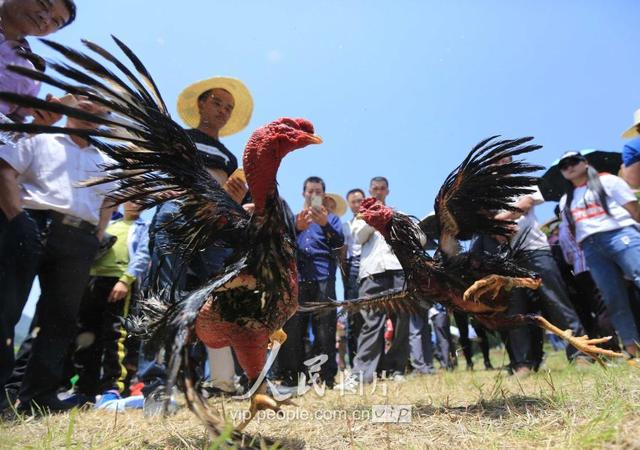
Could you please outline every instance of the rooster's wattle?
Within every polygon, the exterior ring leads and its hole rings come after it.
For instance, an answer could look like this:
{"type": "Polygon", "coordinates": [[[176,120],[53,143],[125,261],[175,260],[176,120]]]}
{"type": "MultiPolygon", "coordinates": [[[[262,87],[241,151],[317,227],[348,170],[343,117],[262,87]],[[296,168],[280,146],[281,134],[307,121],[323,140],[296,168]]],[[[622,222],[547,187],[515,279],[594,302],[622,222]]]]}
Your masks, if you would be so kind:
{"type": "MultiPolygon", "coordinates": [[[[257,380],[264,366],[269,342],[279,345],[287,336],[279,329],[296,310],[298,293],[296,261],[295,233],[289,208],[278,194],[276,176],[281,161],[291,151],[323,142],[314,132],[313,124],[304,119],[281,118],[258,129],[251,136],[244,151],[243,162],[248,186],[255,205],[254,214],[249,214],[229,196],[206,170],[194,144],[182,128],[172,120],[152,79],[138,58],[121,41],[114,39],[136,68],[137,76],[114,56],[94,43],[83,42],[88,48],[117,67],[129,84],[94,58],[51,41],[42,40],[78,67],[48,60],[48,66],[72,81],[18,67],[10,67],[14,71],[81,96],[109,108],[109,115],[93,115],[76,108],[10,93],[0,93],[0,98],[22,106],[39,108],[103,125],[95,130],[77,129],[29,124],[1,124],[0,130],[34,133],[64,133],[84,138],[110,156],[116,163],[105,168],[107,175],[86,182],[92,184],[117,181],[119,188],[110,194],[116,203],[136,201],[148,209],[168,200],[177,200],[184,220],[168,223],[167,229],[176,242],[169,251],[179,252],[185,261],[207,246],[218,245],[233,249],[233,253],[227,258],[223,272],[178,303],[169,304],[150,298],[143,302],[143,315],[131,323],[131,328],[144,332],[150,348],[159,349],[169,342],[168,382],[169,388],[180,378],[185,387],[188,405],[214,434],[219,434],[222,421],[209,411],[204,400],[194,387],[187,355],[188,345],[197,335],[209,348],[232,346],[251,383],[257,380]]],[[[252,416],[260,408],[279,408],[279,403],[266,395],[266,386],[261,385],[252,398],[252,416]]]]}

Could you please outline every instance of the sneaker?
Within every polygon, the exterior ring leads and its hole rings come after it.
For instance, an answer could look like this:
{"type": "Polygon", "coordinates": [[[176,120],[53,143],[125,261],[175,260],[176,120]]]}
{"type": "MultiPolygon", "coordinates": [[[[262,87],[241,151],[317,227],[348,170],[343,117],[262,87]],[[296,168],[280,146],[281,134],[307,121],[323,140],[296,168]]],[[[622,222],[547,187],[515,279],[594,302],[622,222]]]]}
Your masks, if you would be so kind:
{"type": "Polygon", "coordinates": [[[58,395],[58,399],[64,403],[74,406],[80,407],[86,404],[95,402],[95,397],[88,396],[84,394],[78,392],[72,391],[68,391],[58,395]]]}
{"type": "Polygon", "coordinates": [[[51,393],[31,400],[31,401],[24,403],[20,403],[17,407],[17,412],[22,413],[38,415],[50,413],[55,413],[69,411],[77,406],[68,404],[67,404],[59,400],[55,393],[51,393]]]}
{"type": "Polygon", "coordinates": [[[402,383],[406,382],[406,379],[404,375],[402,374],[394,374],[391,378],[391,380],[398,383],[402,383]]]}
{"type": "Polygon", "coordinates": [[[118,409],[118,401],[122,399],[119,392],[116,390],[109,390],[102,394],[95,404],[95,408],[98,409],[114,410],[118,409]]]}
{"type": "Polygon", "coordinates": [[[342,382],[335,385],[334,390],[341,392],[345,392],[356,393],[361,386],[362,382],[358,376],[354,375],[346,376],[342,382]]]}

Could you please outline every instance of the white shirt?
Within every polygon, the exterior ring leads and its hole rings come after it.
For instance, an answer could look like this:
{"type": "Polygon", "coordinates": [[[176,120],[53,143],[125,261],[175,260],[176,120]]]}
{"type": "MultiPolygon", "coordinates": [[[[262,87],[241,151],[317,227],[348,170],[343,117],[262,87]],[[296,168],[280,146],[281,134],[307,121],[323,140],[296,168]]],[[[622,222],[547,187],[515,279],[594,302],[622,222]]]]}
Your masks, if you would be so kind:
{"type": "Polygon", "coordinates": [[[533,192],[517,198],[511,203],[514,205],[522,198],[528,196],[533,198],[534,204],[526,213],[515,221],[519,231],[512,237],[511,242],[512,245],[518,241],[524,233],[528,233],[524,239],[522,248],[526,250],[537,250],[550,248],[545,234],[541,230],[535,212],[535,206],[544,203],[544,199],[538,187],[532,185],[533,192]]]}
{"type": "MultiPolygon", "coordinates": [[[[637,200],[636,196],[626,182],[617,176],[604,173],[600,175],[600,180],[607,195],[609,211],[611,215],[607,215],[604,209],[598,202],[596,194],[587,188],[586,184],[575,188],[573,193],[574,197],[570,209],[576,225],[576,240],[580,242],[590,235],[602,232],[614,230],[629,226],[639,226],[623,205],[637,200]]],[[[560,211],[564,209],[566,202],[566,195],[560,199],[560,211]]]]}
{"type": "Polygon", "coordinates": [[[20,174],[18,180],[21,190],[21,201],[24,208],[39,210],[52,210],[77,217],[93,224],[98,224],[101,206],[107,193],[116,186],[112,183],[89,187],[79,187],[79,183],[93,177],[105,174],[102,165],[113,161],[92,146],[80,148],[67,135],[53,135],[42,134],[20,140],[17,144],[0,146],[0,158],[4,160],[20,174]]]}
{"type": "Polygon", "coordinates": [[[355,219],[355,215],[351,220],[343,223],[343,232],[345,239],[345,243],[347,250],[347,257],[348,259],[356,257],[360,257],[361,253],[361,245],[355,241],[355,237],[352,230],[355,219]]]}
{"type": "Polygon", "coordinates": [[[356,243],[361,244],[361,254],[359,274],[359,280],[367,277],[371,275],[382,273],[389,270],[402,270],[402,266],[390,247],[386,242],[383,236],[361,219],[357,219],[353,221],[351,228],[356,243]]]}

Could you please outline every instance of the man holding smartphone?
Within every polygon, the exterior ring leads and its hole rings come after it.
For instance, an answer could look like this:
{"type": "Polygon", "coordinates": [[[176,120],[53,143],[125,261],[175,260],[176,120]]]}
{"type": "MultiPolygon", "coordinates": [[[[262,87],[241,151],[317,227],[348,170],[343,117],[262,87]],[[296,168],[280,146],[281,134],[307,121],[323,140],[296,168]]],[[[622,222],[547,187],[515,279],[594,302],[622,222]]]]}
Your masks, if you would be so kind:
{"type": "MultiPolygon", "coordinates": [[[[306,179],[303,185],[304,208],[296,217],[296,228],[298,252],[299,303],[323,301],[330,298],[335,299],[335,285],[336,265],[335,250],[343,246],[344,240],[341,221],[335,214],[329,212],[323,205],[325,190],[325,183],[321,178],[313,176],[306,179]]],[[[296,313],[285,325],[283,330],[289,335],[280,353],[279,366],[284,376],[283,385],[288,386],[296,386],[298,382],[298,374],[305,371],[303,363],[305,359],[327,354],[328,359],[321,365],[320,378],[332,389],[337,371],[336,356],[336,312],[329,314],[296,313]],[[304,343],[310,321],[314,340],[311,354],[305,356],[304,343]]]]}

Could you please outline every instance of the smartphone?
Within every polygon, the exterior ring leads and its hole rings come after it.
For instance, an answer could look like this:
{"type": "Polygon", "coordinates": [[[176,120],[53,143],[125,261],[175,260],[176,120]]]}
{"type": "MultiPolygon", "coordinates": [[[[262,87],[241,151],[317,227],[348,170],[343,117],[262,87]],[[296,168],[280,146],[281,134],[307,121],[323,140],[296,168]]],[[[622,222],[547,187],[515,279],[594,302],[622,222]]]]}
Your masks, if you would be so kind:
{"type": "Polygon", "coordinates": [[[313,196],[311,199],[311,207],[320,208],[322,205],[322,197],[320,196],[313,196]]]}

